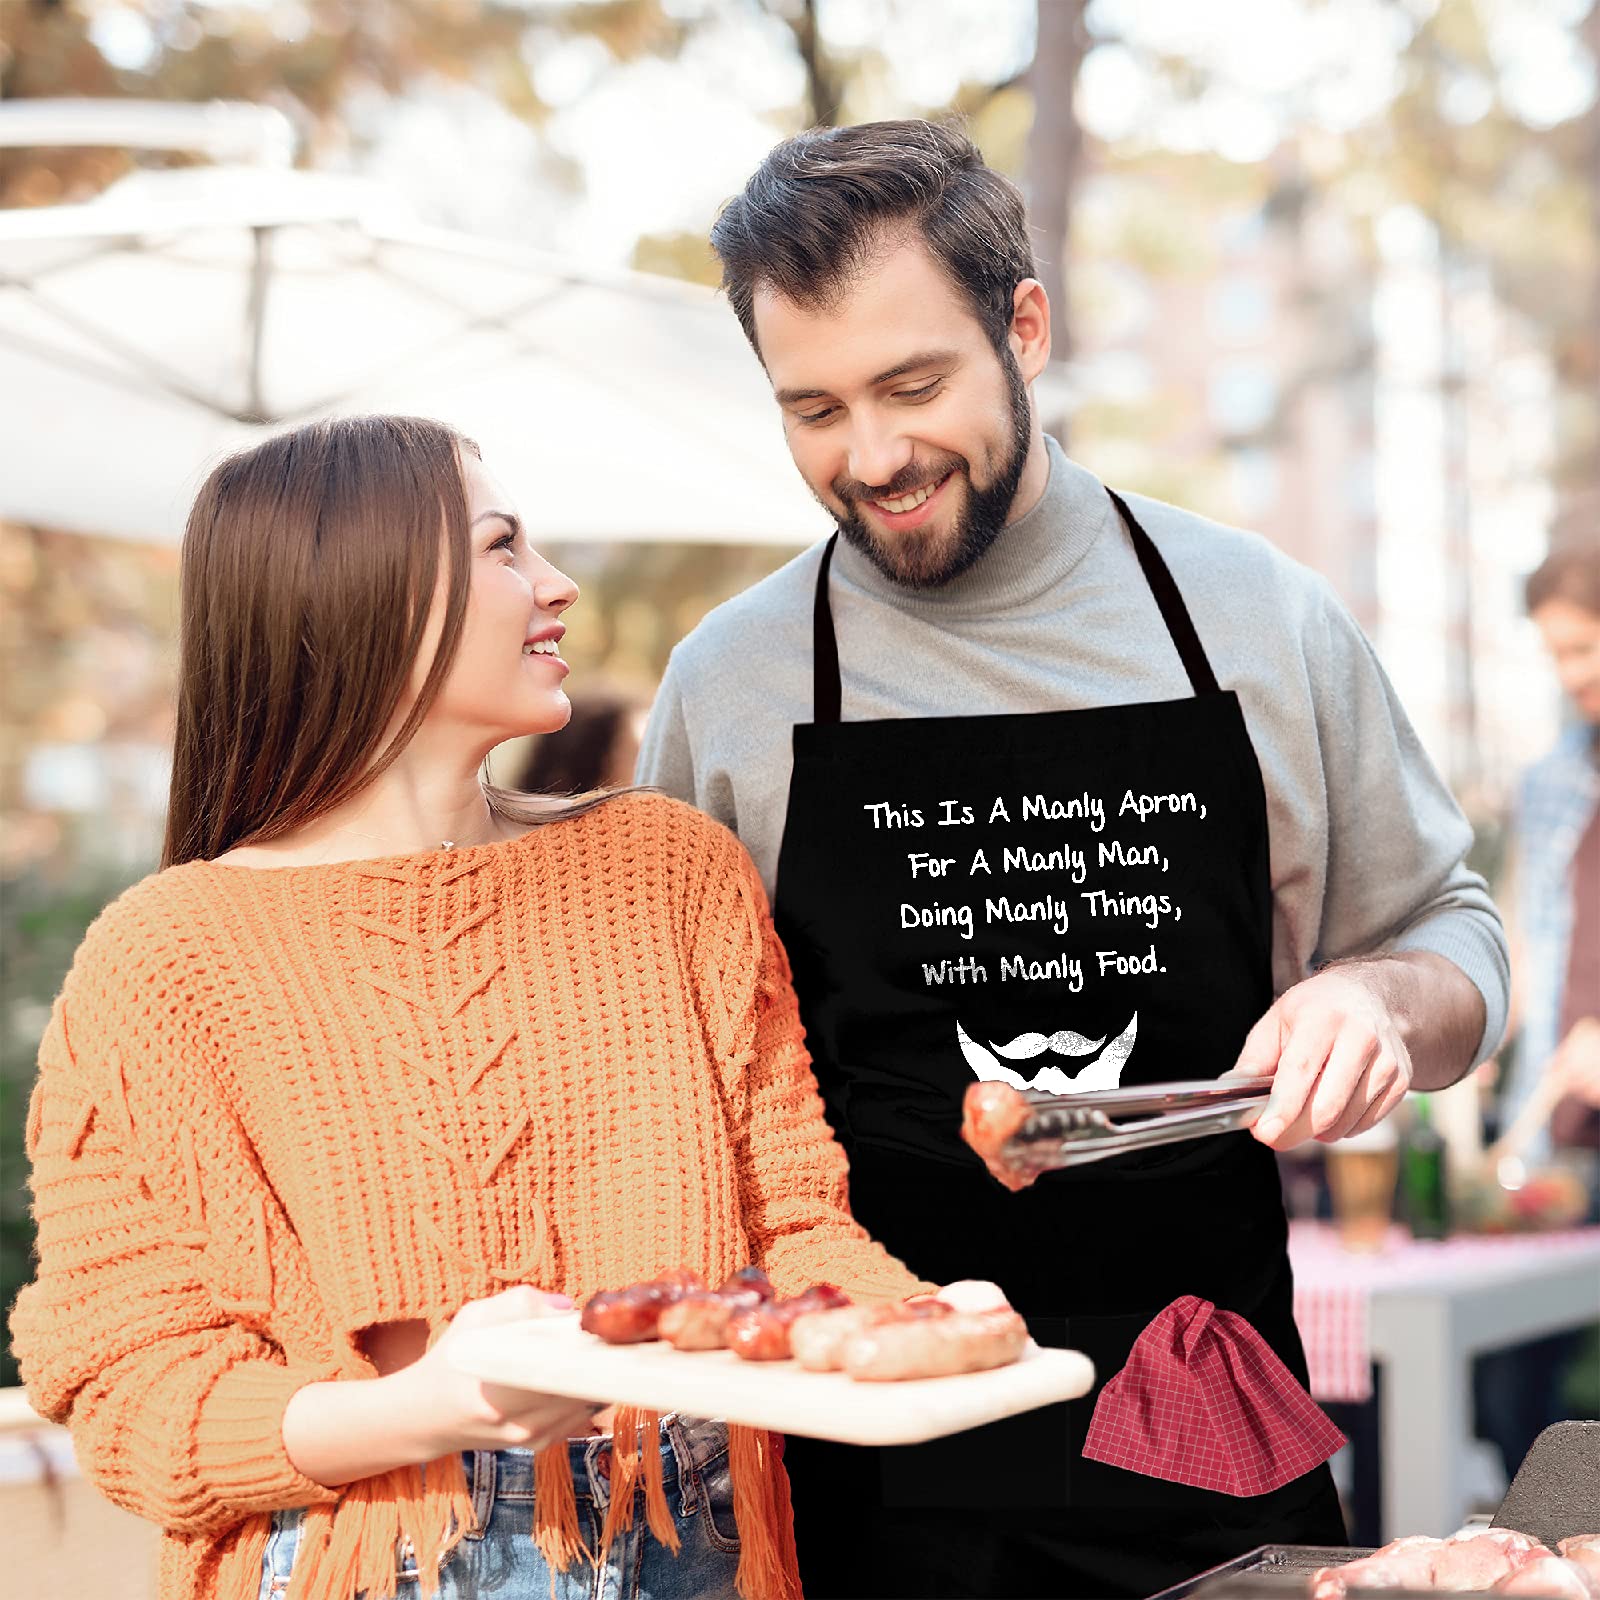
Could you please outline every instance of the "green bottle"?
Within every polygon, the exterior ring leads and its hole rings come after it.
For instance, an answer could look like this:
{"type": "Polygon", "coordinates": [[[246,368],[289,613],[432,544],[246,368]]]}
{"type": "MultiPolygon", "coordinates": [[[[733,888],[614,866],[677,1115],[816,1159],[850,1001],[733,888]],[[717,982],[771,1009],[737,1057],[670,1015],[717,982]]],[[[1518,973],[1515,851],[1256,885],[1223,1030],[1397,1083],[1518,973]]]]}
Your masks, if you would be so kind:
{"type": "Polygon", "coordinates": [[[1420,1239],[1444,1239],[1450,1231],[1450,1215],[1445,1143],[1432,1122],[1430,1095],[1418,1093],[1414,1101],[1415,1116],[1403,1149],[1401,1184],[1406,1217],[1414,1237],[1420,1239]]]}

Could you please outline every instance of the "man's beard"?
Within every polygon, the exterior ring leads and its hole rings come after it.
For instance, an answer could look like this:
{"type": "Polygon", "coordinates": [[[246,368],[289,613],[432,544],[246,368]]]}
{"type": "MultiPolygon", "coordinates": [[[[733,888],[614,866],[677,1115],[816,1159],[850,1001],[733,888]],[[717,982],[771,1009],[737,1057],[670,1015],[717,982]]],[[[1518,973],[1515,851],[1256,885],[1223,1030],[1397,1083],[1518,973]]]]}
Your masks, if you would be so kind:
{"type": "Polygon", "coordinates": [[[1032,420],[1026,386],[1011,350],[1006,346],[998,353],[1007,384],[1011,424],[1010,452],[989,488],[979,489],[973,482],[970,463],[959,455],[945,454],[919,462],[886,485],[873,488],[837,479],[831,487],[837,498],[850,508],[863,499],[893,499],[937,483],[950,473],[961,472],[969,494],[951,535],[934,543],[920,528],[899,535],[878,533],[861,514],[834,515],[840,534],[888,579],[910,589],[930,589],[945,585],[972,567],[993,545],[1005,527],[1024,468],[1031,438],[1032,420]]]}

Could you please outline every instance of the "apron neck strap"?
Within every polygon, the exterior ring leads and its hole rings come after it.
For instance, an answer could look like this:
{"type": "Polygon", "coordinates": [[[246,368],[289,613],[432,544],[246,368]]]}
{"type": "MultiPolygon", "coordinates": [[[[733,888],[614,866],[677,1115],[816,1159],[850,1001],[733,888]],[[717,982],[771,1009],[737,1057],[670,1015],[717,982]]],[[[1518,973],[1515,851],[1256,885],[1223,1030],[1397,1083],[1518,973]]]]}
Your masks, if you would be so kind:
{"type": "MultiPolygon", "coordinates": [[[[1128,530],[1136,557],[1196,695],[1216,692],[1220,689],[1186,606],[1162,556],[1120,495],[1106,490],[1128,530]]],[[[841,720],[842,689],[836,637],[829,594],[831,562],[838,539],[837,531],[825,545],[819,568],[814,605],[814,723],[833,726],[841,720]]]]}
{"type": "Polygon", "coordinates": [[[1135,554],[1195,693],[1218,693],[1219,686],[1182,597],[1163,558],[1126,503],[1114,490],[1106,489],[1128,530],[1135,554]]]}
{"type": "Polygon", "coordinates": [[[825,546],[818,573],[814,610],[814,719],[817,724],[834,725],[841,721],[841,683],[837,644],[829,596],[829,577],[832,559],[839,535],[836,531],[825,546]]]}

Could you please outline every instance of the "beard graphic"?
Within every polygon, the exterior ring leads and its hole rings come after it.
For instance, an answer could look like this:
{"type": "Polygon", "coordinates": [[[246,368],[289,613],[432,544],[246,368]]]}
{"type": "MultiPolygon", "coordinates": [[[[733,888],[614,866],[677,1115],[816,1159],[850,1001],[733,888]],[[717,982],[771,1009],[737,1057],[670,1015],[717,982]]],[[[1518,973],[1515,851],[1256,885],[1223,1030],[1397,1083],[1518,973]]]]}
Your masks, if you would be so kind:
{"type": "Polygon", "coordinates": [[[1107,1045],[1105,1038],[1092,1039],[1064,1029],[1048,1036],[1040,1033],[1022,1033],[1006,1044],[991,1044],[987,1048],[972,1039],[958,1021],[957,1030],[959,1049],[979,1081],[1002,1081],[1019,1090],[1040,1090],[1060,1094],[1079,1093],[1117,1088],[1137,1038],[1137,1011],[1123,1031],[1107,1045]],[[1004,1062],[1030,1060],[1048,1051],[1065,1058],[1080,1059],[1100,1054],[1072,1075],[1055,1065],[1045,1065],[1028,1078],[1004,1062]]]}

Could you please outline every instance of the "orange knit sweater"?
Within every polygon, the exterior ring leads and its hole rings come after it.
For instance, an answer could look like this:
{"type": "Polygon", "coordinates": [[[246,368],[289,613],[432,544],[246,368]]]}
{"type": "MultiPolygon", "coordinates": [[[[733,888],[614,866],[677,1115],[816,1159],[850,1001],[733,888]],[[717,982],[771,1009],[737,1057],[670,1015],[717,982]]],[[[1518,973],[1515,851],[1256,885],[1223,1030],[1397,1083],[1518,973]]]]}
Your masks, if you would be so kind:
{"type": "MultiPolygon", "coordinates": [[[[781,1294],[829,1280],[862,1297],[895,1297],[928,1289],[849,1218],[845,1160],[823,1120],[785,961],[754,869],[732,834],[675,801],[630,795],[510,842],[370,861],[260,870],[193,863],[145,879],[106,910],[88,933],[47,1028],[28,1125],[40,1270],[13,1310],[13,1340],[33,1404],[70,1427],[83,1469],[112,1500],[162,1525],[162,1600],[253,1598],[272,1511],[319,1507],[322,1549],[370,1547],[322,1571],[314,1600],[340,1600],[391,1558],[397,1534],[437,1551],[450,1541],[430,1491],[460,1512],[459,1458],[333,1491],[304,1478],[287,1459],[279,1426],[290,1394],[310,1381],[373,1376],[356,1336],[372,1324],[423,1317],[437,1328],[464,1303],[521,1282],[582,1297],[687,1265],[714,1283],[749,1261],[764,1266],[781,1294]]],[[[760,1503],[780,1521],[787,1487],[762,1435],[734,1453],[768,1478],[760,1503]]],[[[559,1508],[566,1451],[554,1448],[550,1501],[559,1508]]]]}

